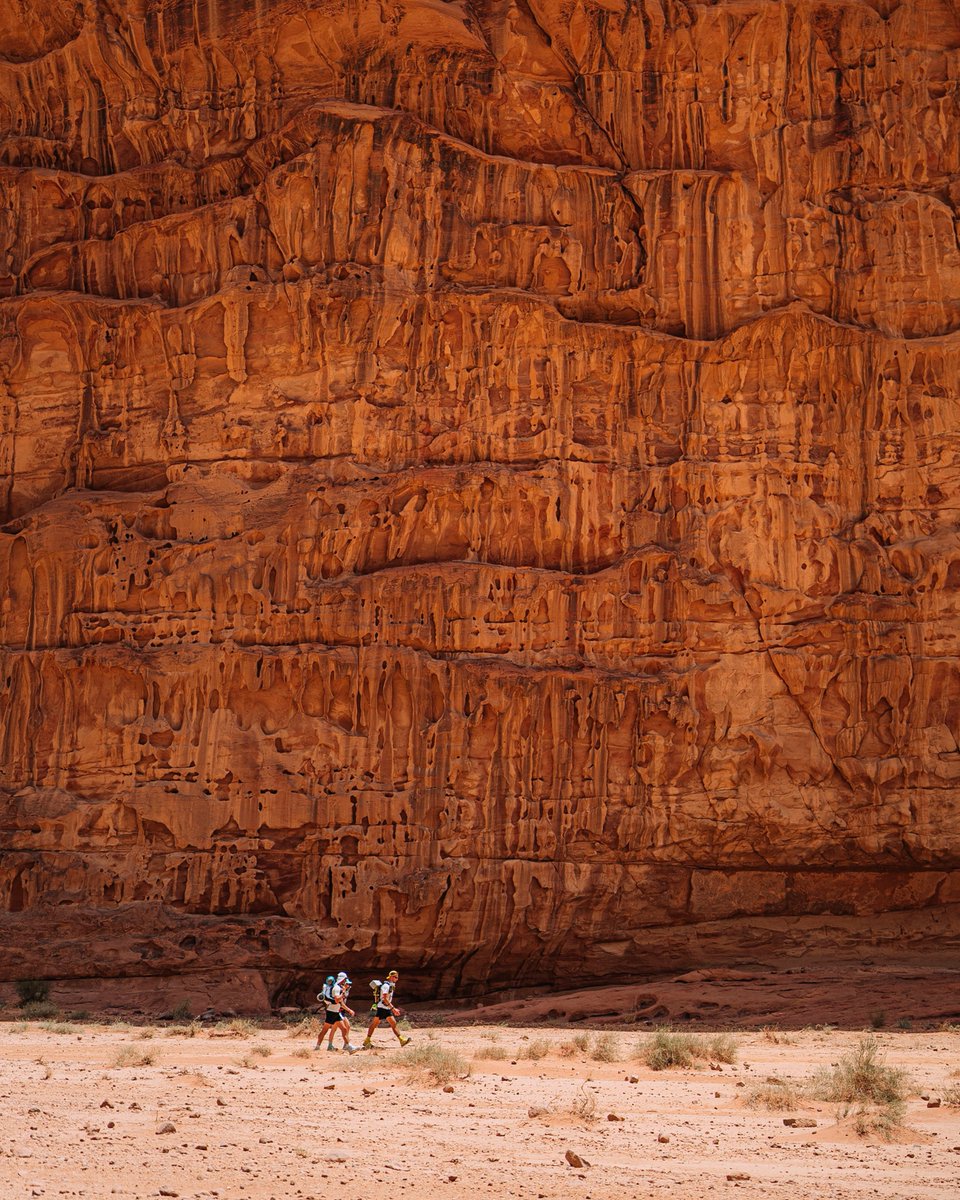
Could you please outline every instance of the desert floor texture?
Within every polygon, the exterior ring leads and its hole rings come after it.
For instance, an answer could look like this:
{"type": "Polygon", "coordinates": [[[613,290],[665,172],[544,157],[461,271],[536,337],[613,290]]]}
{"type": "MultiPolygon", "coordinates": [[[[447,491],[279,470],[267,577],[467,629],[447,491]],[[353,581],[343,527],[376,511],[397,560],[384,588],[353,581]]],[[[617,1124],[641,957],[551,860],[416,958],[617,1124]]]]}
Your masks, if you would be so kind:
{"type": "Polygon", "coordinates": [[[960,1080],[960,1027],[875,1032],[888,1063],[910,1071],[911,1089],[904,1126],[891,1141],[859,1136],[835,1104],[806,1101],[792,1114],[748,1106],[752,1087],[772,1077],[801,1081],[848,1053],[866,1033],[825,1027],[733,1033],[738,1061],[655,1072],[642,1063],[639,1051],[652,1032],[535,1025],[413,1024],[411,1046],[404,1050],[381,1031],[374,1051],[352,1056],[313,1051],[310,1033],[234,1020],[213,1026],[17,1020],[8,1012],[0,1027],[0,1195],[4,1197],[168,1197],[231,1200],[409,1197],[640,1198],[751,1197],[914,1198],[960,1195],[960,1109],[948,1103],[960,1080]],[[429,1044],[462,1057],[453,1078],[439,1080],[410,1053],[429,1044]],[[814,1120],[813,1127],[787,1127],[784,1117],[814,1120]],[[570,1166],[568,1150],[585,1164],[570,1166]]]}

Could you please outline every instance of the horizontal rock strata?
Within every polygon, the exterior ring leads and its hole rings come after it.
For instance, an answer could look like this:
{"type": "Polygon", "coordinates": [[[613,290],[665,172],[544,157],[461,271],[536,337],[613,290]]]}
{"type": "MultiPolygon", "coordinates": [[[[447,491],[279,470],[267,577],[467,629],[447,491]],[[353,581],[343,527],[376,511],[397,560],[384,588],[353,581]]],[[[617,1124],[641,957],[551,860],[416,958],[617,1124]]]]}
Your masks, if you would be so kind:
{"type": "Polygon", "coordinates": [[[307,0],[15,0],[0,13],[0,966],[2,978],[117,979],[133,996],[187,974],[201,993],[297,997],[329,963],[398,965],[421,995],[631,977],[670,965],[854,952],[937,955],[960,945],[960,242],[960,15],[948,0],[462,0],[307,0]]]}

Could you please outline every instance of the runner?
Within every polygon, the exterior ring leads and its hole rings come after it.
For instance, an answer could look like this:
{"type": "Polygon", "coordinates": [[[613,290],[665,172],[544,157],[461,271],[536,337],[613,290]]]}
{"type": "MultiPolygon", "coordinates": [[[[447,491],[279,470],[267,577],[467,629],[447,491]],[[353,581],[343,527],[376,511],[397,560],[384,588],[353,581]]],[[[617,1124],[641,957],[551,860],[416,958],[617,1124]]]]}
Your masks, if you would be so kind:
{"type": "MultiPolygon", "coordinates": [[[[325,1008],[325,1020],[314,1049],[321,1049],[324,1037],[339,1027],[343,1037],[345,1050],[352,1055],[358,1048],[349,1044],[349,1024],[342,1014],[344,994],[342,985],[332,976],[328,976],[322,991],[318,996],[325,1008]]],[[[345,974],[341,972],[341,976],[349,983],[345,974]]]]}
{"type": "MultiPolygon", "coordinates": [[[[345,972],[340,972],[337,977],[336,982],[341,988],[341,1021],[330,1029],[327,1048],[328,1052],[336,1052],[333,1043],[336,1030],[339,1026],[343,1034],[348,1042],[351,1028],[350,1022],[342,1015],[345,1011],[352,1018],[356,1016],[355,1011],[348,1007],[347,1002],[352,984],[345,972]]],[[[351,1052],[357,1048],[350,1048],[351,1052]]]]}
{"type": "Polygon", "coordinates": [[[376,1002],[366,1037],[363,1044],[364,1050],[372,1047],[372,1035],[382,1020],[386,1020],[402,1047],[409,1043],[410,1038],[401,1034],[396,1023],[396,1019],[400,1014],[393,1001],[395,988],[399,978],[398,972],[393,970],[388,973],[386,980],[379,983],[376,1002]]]}

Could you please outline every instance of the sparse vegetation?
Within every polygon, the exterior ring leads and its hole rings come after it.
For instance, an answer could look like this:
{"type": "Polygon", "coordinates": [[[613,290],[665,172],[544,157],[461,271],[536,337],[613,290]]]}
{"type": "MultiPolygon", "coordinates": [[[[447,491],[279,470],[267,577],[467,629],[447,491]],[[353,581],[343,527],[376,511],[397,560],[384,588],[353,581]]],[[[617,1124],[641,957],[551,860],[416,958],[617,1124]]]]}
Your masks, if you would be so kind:
{"type": "Polygon", "coordinates": [[[912,1030],[913,1026],[911,1019],[906,1017],[902,1017],[897,1020],[896,1025],[897,1029],[905,1031],[909,1031],[912,1030]]]}
{"type": "Polygon", "coordinates": [[[45,1020],[40,1022],[40,1028],[47,1032],[56,1035],[69,1035],[76,1033],[76,1027],[72,1024],[60,1021],[45,1020]]]}
{"type": "Polygon", "coordinates": [[[883,1010],[878,1010],[870,1015],[870,1025],[872,1029],[877,1030],[885,1028],[887,1023],[887,1013],[883,1010]]]}
{"type": "Polygon", "coordinates": [[[488,1045],[480,1047],[475,1054],[475,1058],[482,1060],[504,1060],[507,1056],[507,1050],[498,1039],[493,1039],[488,1045]]]}
{"type": "Polygon", "coordinates": [[[155,1054],[151,1051],[143,1051],[131,1046],[122,1046],[117,1053],[112,1066],[120,1068],[151,1066],[155,1060],[155,1054]]]}
{"type": "Polygon", "coordinates": [[[257,1043],[251,1047],[250,1053],[255,1056],[264,1058],[271,1056],[273,1052],[270,1046],[261,1042],[262,1043],[257,1043]]]}
{"type": "Polygon", "coordinates": [[[309,1059],[311,1056],[311,1051],[305,1047],[301,1047],[292,1052],[292,1057],[299,1059],[309,1059]]]}
{"type": "Polygon", "coordinates": [[[780,1044],[791,1045],[794,1043],[794,1039],[788,1034],[773,1026],[765,1026],[760,1031],[765,1040],[773,1044],[780,1045],[780,1044]]]}
{"type": "Polygon", "coordinates": [[[590,1056],[595,1061],[609,1063],[619,1061],[620,1057],[619,1047],[616,1039],[613,1034],[606,1032],[596,1034],[590,1049],[590,1056]]]}
{"type": "Polygon", "coordinates": [[[721,1033],[711,1037],[707,1043],[707,1057],[721,1063],[732,1064],[736,1062],[739,1048],[736,1040],[731,1034],[721,1033]]]}
{"type": "Polygon", "coordinates": [[[253,1021],[247,1018],[236,1017],[228,1020],[219,1025],[217,1031],[217,1036],[232,1036],[241,1038],[254,1036],[259,1030],[259,1026],[253,1021]]]}
{"type": "Polygon", "coordinates": [[[191,1021],[192,1015],[189,1003],[184,999],[173,1008],[170,1015],[172,1020],[183,1021],[191,1021]]]}
{"type": "Polygon", "coordinates": [[[907,1108],[903,1101],[894,1101],[878,1107],[859,1106],[851,1113],[847,1111],[841,1113],[841,1117],[852,1116],[854,1130],[860,1137],[878,1136],[888,1142],[902,1125],[907,1108]]]}
{"type": "Polygon", "coordinates": [[[861,1136],[879,1136],[888,1141],[903,1122],[906,1110],[907,1077],[904,1071],[885,1065],[880,1047],[873,1037],[865,1037],[833,1067],[821,1070],[813,1079],[810,1090],[815,1099],[841,1104],[840,1118],[852,1117],[855,1131],[861,1136]]]}
{"type": "Polygon", "coordinates": [[[454,1079],[467,1077],[470,1073],[470,1064],[458,1052],[445,1048],[440,1043],[429,1043],[416,1046],[404,1054],[402,1061],[412,1075],[426,1075],[439,1085],[448,1083],[454,1079]]]}
{"type": "Polygon", "coordinates": [[[745,1095],[745,1103],[752,1108],[761,1108],[771,1111],[793,1112],[799,1107],[800,1096],[795,1084],[788,1080],[769,1078],[763,1083],[754,1085],[745,1095]]]}
{"type": "Polygon", "coordinates": [[[831,1068],[821,1070],[814,1078],[810,1089],[815,1099],[835,1103],[885,1105],[904,1101],[906,1094],[906,1076],[904,1071],[886,1066],[879,1045],[873,1037],[865,1037],[860,1040],[854,1049],[831,1068]]]}
{"type": "Polygon", "coordinates": [[[942,1103],[949,1107],[956,1107],[960,1108],[960,1085],[950,1085],[942,1092],[942,1103]]]}
{"type": "Polygon", "coordinates": [[[518,1052],[517,1057],[528,1060],[539,1061],[548,1055],[550,1050],[550,1044],[548,1040],[540,1038],[532,1040],[528,1043],[518,1052]]]}
{"type": "Polygon", "coordinates": [[[15,985],[20,1001],[20,1006],[24,1007],[29,1004],[47,1001],[49,993],[49,982],[42,980],[27,979],[18,981],[15,985]]]}
{"type": "Polygon", "coordinates": [[[578,1033],[571,1039],[576,1050],[585,1053],[589,1050],[590,1038],[587,1033],[578,1033]]]}
{"type": "Polygon", "coordinates": [[[738,1044],[730,1034],[715,1034],[711,1038],[664,1029],[656,1030],[651,1040],[641,1045],[640,1057],[652,1070],[676,1068],[685,1069],[692,1067],[698,1060],[709,1060],[731,1064],[737,1060],[738,1044]]]}
{"type": "Polygon", "coordinates": [[[28,1019],[42,1019],[54,1017],[58,1015],[58,1010],[55,1004],[46,1000],[32,1000],[21,1004],[21,1014],[28,1019]]]}
{"type": "Polygon", "coordinates": [[[597,1097],[595,1092],[583,1083],[573,1101],[571,1107],[572,1114],[580,1119],[589,1121],[595,1119],[597,1111],[597,1097]]]}
{"type": "Polygon", "coordinates": [[[293,1038],[316,1037],[322,1025],[314,1015],[305,1015],[296,1018],[290,1022],[287,1032],[288,1037],[293,1038]]]}

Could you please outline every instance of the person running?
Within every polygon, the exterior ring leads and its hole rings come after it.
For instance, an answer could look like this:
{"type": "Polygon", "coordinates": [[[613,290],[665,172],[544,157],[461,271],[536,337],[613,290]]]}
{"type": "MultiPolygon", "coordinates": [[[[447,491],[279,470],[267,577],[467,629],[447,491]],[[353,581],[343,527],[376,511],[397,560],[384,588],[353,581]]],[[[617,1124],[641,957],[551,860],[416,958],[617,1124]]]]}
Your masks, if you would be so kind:
{"type": "MultiPolygon", "coordinates": [[[[351,1028],[350,1022],[342,1014],[347,1013],[353,1019],[356,1015],[355,1011],[348,1007],[347,1003],[352,983],[344,972],[339,972],[335,982],[340,986],[342,994],[341,1000],[341,1021],[330,1028],[327,1047],[328,1052],[336,1052],[333,1043],[336,1030],[340,1028],[343,1034],[345,1026],[345,1040],[348,1041],[351,1028]]],[[[357,1048],[350,1048],[351,1052],[357,1048]]]]}
{"type": "Polygon", "coordinates": [[[364,1050],[372,1047],[372,1036],[382,1020],[386,1020],[402,1047],[409,1043],[410,1038],[402,1035],[397,1027],[396,1019],[400,1014],[394,1003],[394,991],[399,978],[398,972],[393,970],[388,973],[387,979],[380,983],[374,1010],[363,1046],[364,1050]]]}
{"type": "Polygon", "coordinates": [[[319,1034],[315,1049],[321,1049],[325,1035],[339,1027],[343,1037],[345,1050],[352,1055],[358,1048],[349,1044],[349,1024],[342,1015],[343,1001],[343,986],[331,975],[326,981],[322,991],[318,996],[325,1008],[325,1019],[324,1024],[319,1034]]]}

